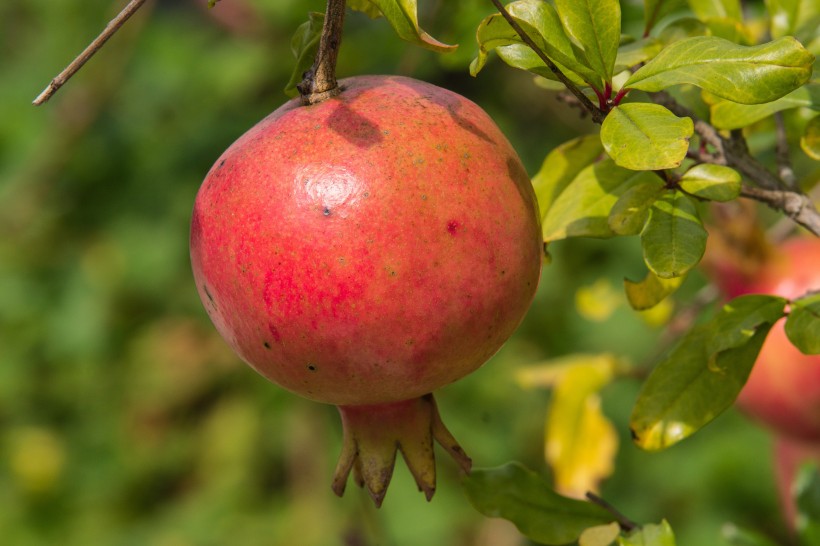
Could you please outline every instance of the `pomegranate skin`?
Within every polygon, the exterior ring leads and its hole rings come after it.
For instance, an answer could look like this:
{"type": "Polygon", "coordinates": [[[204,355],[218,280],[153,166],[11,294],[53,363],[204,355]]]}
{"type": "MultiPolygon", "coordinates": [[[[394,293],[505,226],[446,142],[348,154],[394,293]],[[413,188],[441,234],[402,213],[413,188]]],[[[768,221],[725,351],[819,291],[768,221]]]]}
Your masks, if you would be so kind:
{"type": "MultiPolygon", "coordinates": [[[[750,416],[772,428],[777,433],[805,441],[820,441],[820,356],[803,354],[791,344],[784,331],[784,318],[772,327],[748,380],[737,400],[739,407],[750,416]]],[[[801,237],[789,240],[775,250],[747,286],[735,283],[733,287],[734,295],[754,293],[775,295],[791,299],[797,298],[810,291],[820,289],[820,238],[801,237]]]]}
{"type": "Polygon", "coordinates": [[[405,77],[369,76],[341,80],[342,94],[314,106],[302,106],[298,100],[289,101],[242,136],[218,159],[202,184],[194,206],[190,239],[192,267],[200,297],[217,330],[242,359],[271,381],[304,397],[341,406],[383,404],[420,397],[473,371],[493,355],[518,326],[532,300],[540,274],[541,241],[536,202],[530,181],[514,150],[494,123],[477,105],[452,92],[405,77]]]}

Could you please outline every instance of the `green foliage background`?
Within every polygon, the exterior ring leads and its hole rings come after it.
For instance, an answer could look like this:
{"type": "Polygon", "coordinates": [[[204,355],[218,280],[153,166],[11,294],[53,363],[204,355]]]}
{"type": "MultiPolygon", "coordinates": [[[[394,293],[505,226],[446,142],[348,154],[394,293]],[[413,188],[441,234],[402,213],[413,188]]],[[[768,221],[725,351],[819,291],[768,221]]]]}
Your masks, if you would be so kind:
{"type": "MultiPolygon", "coordinates": [[[[453,464],[440,455],[438,492],[431,505],[423,502],[401,462],[382,510],[374,511],[367,496],[351,487],[343,499],[334,498],[329,485],[342,434],[335,409],[302,400],[264,381],[229,353],[204,314],[190,278],[187,244],[189,212],[201,179],[224,148],[282,102],[291,67],[290,38],[309,10],[322,11],[322,0],[226,0],[208,12],[205,0],[151,2],[47,105],[36,109],[29,102],[102,28],[120,6],[104,0],[33,0],[0,4],[0,542],[11,545],[384,545],[526,545],[509,523],[483,518],[467,504],[453,464]]],[[[541,447],[548,392],[522,391],[512,379],[515,368],[566,353],[610,351],[641,362],[653,356],[658,333],[624,305],[603,323],[591,322],[575,311],[575,290],[603,277],[618,287],[623,277],[639,278],[644,274],[637,240],[557,242],[532,311],[512,341],[483,369],[437,395],[444,419],[478,466],[494,466],[514,458],[547,475],[541,447]]],[[[640,383],[623,381],[604,390],[604,410],[617,424],[622,441],[615,476],[606,482],[602,495],[637,521],[670,520],[681,545],[719,544],[719,528],[729,520],[784,537],[775,498],[767,434],[731,412],[696,436],[663,454],[645,454],[630,444],[626,422],[640,383]]],[[[496,118],[533,174],[551,147],[593,127],[522,73],[493,62],[474,80],[467,68],[476,51],[474,29],[493,6],[483,0],[433,0],[421,3],[423,27],[438,38],[461,48],[445,57],[402,43],[385,22],[350,15],[339,67],[340,76],[368,73],[401,73],[432,81],[471,97],[496,118]]],[[[625,21],[640,25],[640,5],[624,2],[625,21]]],[[[681,297],[694,292],[703,280],[689,279],[681,297]]]]}

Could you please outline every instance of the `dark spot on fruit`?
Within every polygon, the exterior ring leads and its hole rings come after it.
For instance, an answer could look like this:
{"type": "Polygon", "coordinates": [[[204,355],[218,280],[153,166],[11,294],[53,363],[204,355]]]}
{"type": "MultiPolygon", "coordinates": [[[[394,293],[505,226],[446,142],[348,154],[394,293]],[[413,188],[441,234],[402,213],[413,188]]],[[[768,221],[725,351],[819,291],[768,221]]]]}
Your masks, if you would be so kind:
{"type": "Polygon", "coordinates": [[[447,223],[447,228],[448,232],[452,235],[456,235],[457,232],[461,226],[460,222],[456,220],[452,220],[447,223]]]}
{"type": "Polygon", "coordinates": [[[323,211],[324,216],[329,216],[331,213],[331,211],[329,207],[325,207],[324,206],[323,211]]]}
{"type": "Polygon", "coordinates": [[[203,285],[203,290],[206,296],[211,303],[211,304],[215,305],[215,301],[207,286],[208,285],[203,285]]]}
{"type": "Polygon", "coordinates": [[[263,344],[266,349],[270,349],[271,347],[270,343],[266,341],[263,344]]]}
{"type": "Polygon", "coordinates": [[[307,367],[308,370],[312,372],[318,371],[316,365],[312,364],[308,364],[307,367]]]}

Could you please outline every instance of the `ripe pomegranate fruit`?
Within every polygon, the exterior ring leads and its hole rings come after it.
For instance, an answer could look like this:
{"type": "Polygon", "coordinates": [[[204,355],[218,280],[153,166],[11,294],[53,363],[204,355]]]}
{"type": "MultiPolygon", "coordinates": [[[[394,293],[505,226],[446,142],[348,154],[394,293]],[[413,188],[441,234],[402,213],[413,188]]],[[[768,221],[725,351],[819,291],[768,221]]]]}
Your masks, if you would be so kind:
{"type": "Polygon", "coordinates": [[[434,438],[468,471],[471,462],[442,423],[430,392],[472,372],[493,355],[518,326],[532,300],[540,274],[541,241],[536,202],[528,176],[512,147],[486,113],[464,97],[432,85],[404,77],[370,76],[342,80],[340,95],[308,107],[291,100],[248,131],[224,152],[203,181],[194,205],[190,242],[193,271],[200,297],[217,330],[244,361],[269,380],[304,397],[339,406],[344,430],[344,444],[332,487],[341,496],[351,469],[359,485],[366,485],[376,504],[382,503],[398,448],[429,501],[435,489],[434,438]]]}

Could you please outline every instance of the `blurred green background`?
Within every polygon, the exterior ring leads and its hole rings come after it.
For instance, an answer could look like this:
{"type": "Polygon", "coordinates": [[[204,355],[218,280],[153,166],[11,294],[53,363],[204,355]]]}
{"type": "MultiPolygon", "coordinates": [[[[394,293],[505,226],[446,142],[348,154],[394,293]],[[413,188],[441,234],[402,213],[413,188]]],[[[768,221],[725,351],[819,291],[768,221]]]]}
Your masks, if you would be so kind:
{"type": "MultiPolygon", "coordinates": [[[[123,4],[104,0],[32,0],[0,3],[0,543],[10,545],[347,545],[511,546],[527,544],[509,523],[485,518],[472,509],[461,491],[455,465],[440,452],[438,492],[429,505],[417,491],[401,461],[382,510],[375,511],[366,495],[352,486],[341,500],[329,488],[342,432],[335,408],[307,402],[264,381],[230,353],[208,321],[191,280],[187,244],[190,211],[198,186],[211,164],[232,141],[286,99],[282,92],[293,64],[289,39],[310,10],[323,11],[323,0],[225,0],[209,11],[204,0],[150,1],[52,101],[37,109],[30,101],[104,26],[123,4]]],[[[567,353],[610,351],[642,363],[653,355],[660,331],[622,305],[602,321],[590,320],[576,309],[575,293],[603,278],[617,295],[622,277],[638,278],[643,272],[637,241],[578,241],[555,245],[552,265],[546,268],[535,304],[520,331],[485,368],[437,394],[443,418],[478,466],[494,466],[516,458],[548,477],[543,457],[543,424],[550,392],[521,390],[512,377],[516,368],[567,353]]],[[[602,495],[636,521],[669,519],[682,545],[720,544],[720,527],[729,520],[784,537],[771,474],[768,435],[732,411],[677,448],[658,454],[641,453],[629,443],[627,421],[639,382],[624,380],[604,390],[604,409],[617,425],[622,440],[615,475],[604,484],[602,495]]],[[[439,40],[462,44],[458,52],[443,57],[402,43],[384,21],[350,14],[338,74],[401,73],[444,85],[479,102],[500,124],[533,174],[551,147],[594,127],[522,74],[494,62],[474,80],[466,69],[475,52],[474,28],[493,8],[487,0],[429,0],[421,2],[423,26],[439,40]]],[[[640,6],[624,2],[626,18],[638,22],[640,6]]],[[[703,281],[690,279],[682,293],[692,295],[703,281]]]]}

